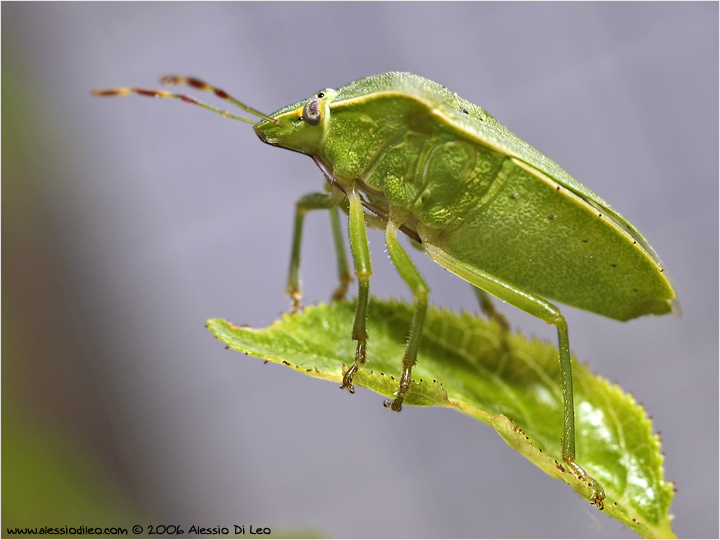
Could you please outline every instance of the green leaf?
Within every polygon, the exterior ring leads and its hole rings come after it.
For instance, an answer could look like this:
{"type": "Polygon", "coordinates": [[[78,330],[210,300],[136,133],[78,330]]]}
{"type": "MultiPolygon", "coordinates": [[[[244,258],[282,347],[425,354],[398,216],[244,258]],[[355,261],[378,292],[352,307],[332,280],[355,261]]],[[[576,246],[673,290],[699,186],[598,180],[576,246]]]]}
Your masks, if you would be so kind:
{"type": "MultiPolygon", "coordinates": [[[[454,407],[494,427],[507,443],[551,476],[564,481],[588,501],[592,496],[592,489],[563,467],[561,458],[562,406],[557,347],[518,334],[506,333],[495,323],[479,317],[429,308],[417,363],[413,370],[413,382],[405,400],[405,405],[454,407]]],[[[668,512],[673,496],[673,485],[663,479],[663,458],[660,452],[660,442],[644,410],[631,396],[602,378],[589,372],[586,366],[573,359],[578,463],[605,488],[606,495],[604,511],[644,537],[674,537],[668,512]]],[[[281,363],[310,376],[341,382],[344,373],[354,360],[355,344],[349,337],[355,314],[355,304],[345,301],[308,307],[301,314],[285,315],[266,329],[239,327],[220,319],[211,319],[206,323],[210,331],[230,348],[273,362],[281,363]]],[[[353,382],[388,397],[393,396],[401,368],[400,364],[412,315],[412,306],[401,302],[371,299],[368,317],[368,364],[358,372],[353,382]]]]}

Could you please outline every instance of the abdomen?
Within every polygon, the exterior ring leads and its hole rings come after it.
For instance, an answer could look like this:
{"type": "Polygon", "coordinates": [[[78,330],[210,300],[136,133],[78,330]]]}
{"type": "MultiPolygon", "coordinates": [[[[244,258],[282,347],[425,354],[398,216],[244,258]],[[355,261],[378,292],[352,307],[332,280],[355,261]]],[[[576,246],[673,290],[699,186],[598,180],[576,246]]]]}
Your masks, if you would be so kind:
{"type": "Polygon", "coordinates": [[[639,246],[631,236],[623,231],[597,208],[530,166],[513,158],[504,157],[491,184],[474,206],[456,214],[453,220],[441,227],[421,220],[417,228],[424,241],[430,242],[456,258],[488,272],[522,289],[540,296],[616,319],[625,320],[649,313],[661,314],[671,311],[672,288],[655,260],[639,246]]]}

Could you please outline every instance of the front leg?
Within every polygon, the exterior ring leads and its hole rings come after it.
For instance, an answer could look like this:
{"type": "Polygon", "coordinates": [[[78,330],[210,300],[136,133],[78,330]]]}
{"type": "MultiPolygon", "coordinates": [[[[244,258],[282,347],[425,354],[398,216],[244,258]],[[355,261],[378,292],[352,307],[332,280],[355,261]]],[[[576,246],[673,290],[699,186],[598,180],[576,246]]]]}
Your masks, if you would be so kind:
{"type": "Polygon", "coordinates": [[[359,289],[355,319],[351,338],[357,342],[355,361],[344,376],[341,388],[346,388],[352,393],[354,392],[353,379],[359,367],[365,364],[367,343],[368,336],[366,326],[369,295],[369,283],[372,272],[363,208],[360,195],[356,188],[354,187],[345,190],[349,204],[349,232],[350,244],[355,266],[355,274],[358,280],[359,289]]]}
{"type": "Polygon", "coordinates": [[[296,203],[296,207],[293,236],[293,242],[286,293],[291,299],[290,313],[299,312],[302,295],[299,276],[301,241],[305,215],[308,211],[313,210],[327,209],[331,211],[331,221],[333,227],[334,241],[337,253],[340,284],[333,297],[337,295],[341,289],[346,290],[351,277],[348,272],[344,248],[341,235],[334,230],[338,221],[336,207],[344,201],[344,195],[338,188],[331,188],[330,193],[311,193],[304,196],[296,203]],[[336,212],[334,219],[332,212],[336,212]]]}

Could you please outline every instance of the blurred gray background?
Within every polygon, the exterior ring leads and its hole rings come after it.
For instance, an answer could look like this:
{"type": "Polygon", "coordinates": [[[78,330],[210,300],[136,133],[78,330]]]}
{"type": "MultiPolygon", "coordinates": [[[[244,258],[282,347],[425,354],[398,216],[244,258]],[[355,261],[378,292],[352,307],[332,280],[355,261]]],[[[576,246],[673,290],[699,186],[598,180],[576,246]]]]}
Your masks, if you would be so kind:
{"type": "MultiPolygon", "coordinates": [[[[224,349],[203,326],[211,316],[264,328],[289,307],[284,292],[295,200],[322,187],[323,178],[310,159],[262,144],[249,126],[170,100],[91,98],[90,90],[115,86],[157,86],[161,74],[188,74],[206,79],[261,110],[269,113],[325,87],[340,87],[359,77],[394,70],[410,71],[437,81],[482,107],[609,202],[643,232],[660,255],[680,294],[683,317],[647,317],[623,324],[565,307],[572,350],[596,372],[619,383],[645,405],[662,436],[667,479],[677,483],[674,529],[680,537],[718,537],[718,3],[340,3],[3,3],[2,62],[2,312],[3,526],[175,524],[268,526],[280,534],[354,537],[621,537],[633,535],[511,450],[491,428],[451,410],[407,408],[399,416],[384,410],[381,397],[361,388],[353,397],[331,384],[224,349]]],[[[319,212],[307,218],[302,267],[306,302],[327,301],[336,282],[328,215],[319,212]]],[[[434,305],[478,311],[468,285],[411,250],[431,288],[434,305]]],[[[370,232],[375,296],[411,298],[385,253],[382,233],[370,232]]],[[[514,327],[555,342],[555,330],[511,307],[501,306],[514,327]]]]}

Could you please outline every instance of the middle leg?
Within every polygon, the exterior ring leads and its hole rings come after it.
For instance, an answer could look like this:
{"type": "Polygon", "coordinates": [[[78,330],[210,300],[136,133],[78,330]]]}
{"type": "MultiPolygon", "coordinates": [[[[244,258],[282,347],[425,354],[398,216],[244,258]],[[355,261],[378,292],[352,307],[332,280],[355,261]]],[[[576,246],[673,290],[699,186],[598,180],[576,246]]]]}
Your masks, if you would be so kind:
{"type": "Polygon", "coordinates": [[[402,361],[402,373],[399,385],[394,400],[386,400],[384,405],[395,411],[400,411],[407,392],[410,388],[412,367],[415,365],[428,303],[429,289],[410,258],[397,239],[397,231],[404,221],[405,217],[397,216],[391,209],[386,229],[386,244],[391,258],[404,282],[408,285],[416,300],[416,305],[405,350],[402,361]]]}

